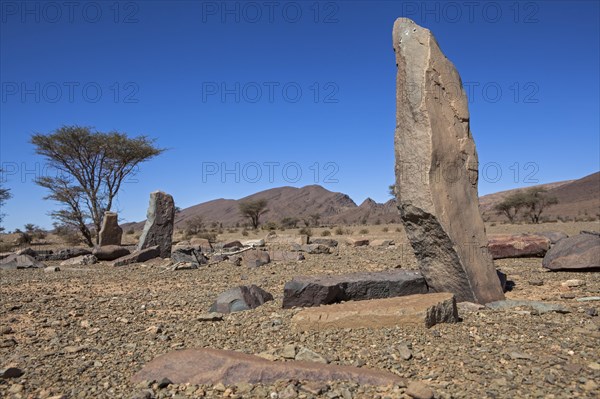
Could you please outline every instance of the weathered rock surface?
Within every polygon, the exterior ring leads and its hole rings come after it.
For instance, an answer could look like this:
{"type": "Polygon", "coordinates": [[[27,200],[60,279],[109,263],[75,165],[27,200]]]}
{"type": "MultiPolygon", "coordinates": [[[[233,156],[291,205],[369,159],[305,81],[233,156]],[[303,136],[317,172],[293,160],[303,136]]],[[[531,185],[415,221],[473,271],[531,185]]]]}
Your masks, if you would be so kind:
{"type": "Polygon", "coordinates": [[[302,380],[327,382],[339,380],[352,381],[359,384],[363,384],[384,386],[396,384],[405,384],[404,380],[397,375],[387,372],[347,366],[328,365],[314,362],[299,361],[273,362],[256,356],[238,352],[216,349],[204,348],[202,349],[189,349],[171,352],[156,358],[148,363],[131,378],[134,383],[154,380],[159,381],[166,377],[174,384],[214,384],[239,385],[244,383],[257,384],[269,384],[279,380],[302,380]]]}
{"type": "Polygon", "coordinates": [[[122,229],[118,224],[118,213],[106,211],[104,214],[102,226],[99,235],[99,246],[112,245],[121,245],[122,233],[123,233],[122,229]]]}
{"type": "Polygon", "coordinates": [[[106,261],[112,261],[130,254],[130,250],[122,246],[112,245],[100,247],[95,247],[91,253],[99,260],[106,261]]]}
{"type": "Polygon", "coordinates": [[[306,259],[301,252],[280,250],[275,249],[269,251],[269,254],[271,261],[298,261],[306,259]]]}
{"type": "Polygon", "coordinates": [[[47,253],[39,253],[35,255],[35,258],[40,261],[61,261],[80,256],[91,254],[92,252],[90,249],[78,247],[71,248],[64,248],[59,250],[55,252],[51,250],[47,253]]]}
{"type": "Polygon", "coordinates": [[[551,312],[562,313],[569,313],[570,311],[562,305],[555,304],[538,301],[524,300],[500,300],[485,304],[487,308],[495,310],[504,310],[518,308],[530,308],[536,311],[540,314],[551,312]]]}
{"type": "Polygon", "coordinates": [[[160,256],[160,250],[158,246],[152,246],[154,247],[149,247],[142,250],[137,250],[130,254],[119,258],[115,260],[112,264],[114,266],[123,266],[147,261],[156,258],[160,256]]]}
{"type": "Polygon", "coordinates": [[[247,310],[255,308],[266,302],[273,300],[273,296],[256,285],[251,285],[249,286],[241,286],[233,288],[220,294],[210,308],[209,312],[229,313],[247,310]]]}
{"type": "Polygon", "coordinates": [[[268,252],[263,250],[253,249],[243,253],[242,258],[244,266],[249,267],[258,267],[270,263],[270,256],[268,252]]]}
{"type": "Polygon", "coordinates": [[[296,244],[292,246],[292,249],[310,254],[330,254],[331,250],[329,246],[321,244],[314,243],[312,244],[304,244],[302,245],[296,244]]]}
{"type": "Polygon", "coordinates": [[[357,238],[347,237],[345,241],[347,245],[353,246],[354,247],[365,246],[369,245],[369,239],[363,238],[357,238]]]}
{"type": "Polygon", "coordinates": [[[488,248],[494,259],[529,257],[543,257],[550,248],[551,241],[546,237],[539,235],[521,234],[517,235],[507,234],[488,235],[488,248]]]}
{"type": "Polygon", "coordinates": [[[197,266],[203,265],[208,263],[208,260],[201,250],[201,247],[184,247],[176,246],[174,250],[172,251],[170,256],[172,262],[177,263],[182,262],[187,263],[191,263],[197,266]]]}
{"type": "Polygon", "coordinates": [[[470,130],[467,99],[459,75],[454,66],[443,54],[431,32],[406,18],[398,18],[393,27],[393,42],[397,67],[396,127],[395,140],[397,202],[401,217],[421,270],[431,291],[455,293],[459,301],[490,302],[504,298],[487,246],[484,224],[479,209],[477,186],[478,162],[475,146],[470,130]]]}
{"type": "Polygon", "coordinates": [[[567,238],[568,236],[566,233],[558,231],[553,231],[549,232],[543,232],[535,233],[541,236],[545,237],[549,239],[551,244],[552,245],[556,244],[559,241],[564,238],[567,238]]]}
{"type": "Polygon", "coordinates": [[[160,256],[167,259],[171,253],[173,231],[175,211],[174,201],[172,196],[161,191],[157,191],[150,194],[150,201],[147,213],[147,218],[145,226],[139,241],[138,250],[158,245],[160,250],[160,256]]]}
{"type": "Polygon", "coordinates": [[[45,264],[37,260],[33,257],[29,255],[22,255],[14,254],[5,258],[0,261],[0,269],[10,270],[15,269],[43,268],[45,268],[45,264]]]}
{"type": "Polygon", "coordinates": [[[59,266],[87,266],[92,265],[98,262],[98,258],[94,255],[90,254],[86,255],[82,255],[74,258],[71,258],[61,262],[59,266]]]}
{"type": "Polygon", "coordinates": [[[428,328],[436,324],[446,322],[450,323],[458,322],[458,313],[454,296],[450,293],[433,293],[431,294],[419,294],[400,297],[359,301],[355,301],[304,309],[293,316],[292,323],[300,330],[313,330],[353,328],[382,328],[409,324],[414,325],[421,325],[428,328]]]}
{"type": "Polygon", "coordinates": [[[562,239],[548,251],[542,262],[543,267],[550,270],[595,270],[600,268],[600,235],[583,232],[578,235],[562,239]]]}
{"type": "Polygon", "coordinates": [[[428,293],[428,289],[423,276],[418,272],[402,270],[390,270],[379,272],[355,273],[351,274],[331,276],[305,276],[295,277],[284,285],[283,308],[300,307],[310,307],[335,303],[352,300],[357,301],[428,293]]]}
{"type": "Polygon", "coordinates": [[[321,244],[330,247],[337,247],[338,245],[338,241],[334,239],[326,238],[310,238],[310,244],[321,244]]]}

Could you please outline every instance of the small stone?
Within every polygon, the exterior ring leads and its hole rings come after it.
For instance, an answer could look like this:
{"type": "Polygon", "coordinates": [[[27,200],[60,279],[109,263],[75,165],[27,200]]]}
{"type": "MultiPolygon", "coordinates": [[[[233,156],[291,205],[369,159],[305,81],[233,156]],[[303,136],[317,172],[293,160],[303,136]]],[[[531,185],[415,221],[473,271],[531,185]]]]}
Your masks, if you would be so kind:
{"type": "Polygon", "coordinates": [[[572,280],[567,280],[562,283],[561,282],[561,286],[566,287],[570,287],[570,288],[583,286],[586,284],[585,281],[577,279],[570,279],[572,280]]]}
{"type": "Polygon", "coordinates": [[[577,296],[573,293],[564,293],[559,296],[563,299],[573,299],[577,296]]]}
{"type": "Polygon", "coordinates": [[[9,393],[17,394],[23,391],[24,387],[22,384],[14,384],[16,385],[12,385],[8,390],[9,393]]]}
{"type": "Polygon", "coordinates": [[[303,391],[307,392],[314,395],[320,395],[328,391],[329,390],[329,386],[325,383],[319,382],[312,382],[312,381],[301,385],[300,389],[303,391]]]}
{"type": "Polygon", "coordinates": [[[0,328],[0,335],[3,335],[12,334],[14,331],[11,326],[3,326],[1,327],[0,328]]]}
{"type": "Polygon", "coordinates": [[[412,381],[408,386],[406,390],[406,394],[416,399],[434,399],[434,392],[425,384],[419,381],[412,381]]]}
{"type": "Polygon", "coordinates": [[[0,378],[7,379],[14,378],[18,378],[22,376],[24,374],[22,370],[18,368],[14,367],[10,367],[3,371],[0,371],[0,378]]]}
{"type": "Polygon", "coordinates": [[[0,348],[9,348],[17,345],[17,341],[13,338],[8,338],[10,339],[7,339],[0,341],[0,348]]]}
{"type": "Polygon", "coordinates": [[[588,364],[588,368],[589,368],[596,371],[600,371],[600,363],[596,362],[592,362],[588,364]]]}
{"type": "Polygon", "coordinates": [[[581,302],[599,301],[600,301],[600,296],[594,296],[590,297],[587,297],[577,298],[576,301],[581,302]]]}
{"type": "Polygon", "coordinates": [[[588,380],[583,384],[583,389],[587,391],[592,391],[597,389],[598,388],[598,384],[591,380],[592,379],[588,380]]]}
{"type": "Polygon", "coordinates": [[[172,384],[171,380],[165,377],[166,378],[161,379],[158,383],[158,388],[161,389],[165,388],[170,385],[172,384]]]}
{"type": "Polygon", "coordinates": [[[59,272],[60,270],[61,269],[57,266],[49,266],[44,268],[44,272],[59,272]]]}
{"type": "Polygon", "coordinates": [[[401,343],[398,347],[398,351],[401,358],[405,360],[410,360],[412,357],[412,353],[407,344],[403,343],[401,343]]]}
{"type": "Polygon", "coordinates": [[[596,308],[586,308],[585,311],[586,315],[593,317],[598,316],[598,312],[596,308]]]}
{"type": "Polygon", "coordinates": [[[530,280],[528,281],[529,285],[534,286],[541,286],[545,283],[541,280],[530,280]]]}
{"type": "Polygon", "coordinates": [[[295,360],[299,360],[309,361],[326,364],[328,363],[327,359],[315,352],[309,349],[304,347],[300,347],[295,357],[295,360]]]}
{"type": "Polygon", "coordinates": [[[531,360],[532,358],[530,355],[519,352],[513,351],[509,353],[509,356],[513,359],[531,360]]]}
{"type": "Polygon", "coordinates": [[[296,355],[296,345],[294,344],[287,344],[289,345],[285,345],[281,353],[281,357],[285,359],[295,359],[296,355]]]}

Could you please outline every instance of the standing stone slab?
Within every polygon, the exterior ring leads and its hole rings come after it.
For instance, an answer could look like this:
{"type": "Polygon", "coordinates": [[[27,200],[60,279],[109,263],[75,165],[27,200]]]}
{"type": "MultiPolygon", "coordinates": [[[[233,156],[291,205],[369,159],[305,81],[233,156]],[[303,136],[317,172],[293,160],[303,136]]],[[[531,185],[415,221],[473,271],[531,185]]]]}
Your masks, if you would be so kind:
{"type": "Polygon", "coordinates": [[[395,135],[396,185],[397,202],[401,217],[421,270],[431,291],[455,293],[458,301],[486,303],[504,298],[487,246],[484,224],[479,212],[477,187],[478,175],[478,160],[474,142],[470,131],[467,101],[460,77],[453,64],[444,56],[430,31],[405,18],[398,18],[393,27],[393,45],[396,56],[397,72],[397,122],[395,135]]]}
{"type": "Polygon", "coordinates": [[[174,198],[170,195],[160,191],[151,193],[146,223],[138,244],[138,251],[153,246],[159,245],[160,255],[163,258],[168,258],[171,253],[173,231],[175,212],[174,198]]]}
{"type": "Polygon", "coordinates": [[[333,276],[303,276],[295,277],[284,285],[283,308],[302,307],[311,307],[353,300],[356,301],[427,293],[428,289],[423,276],[418,272],[402,270],[390,270],[379,272],[367,272],[333,276]]]}
{"type": "Polygon", "coordinates": [[[121,245],[122,233],[123,233],[122,229],[118,224],[118,217],[117,213],[106,211],[104,215],[102,226],[99,235],[99,246],[114,245],[121,245]]]}

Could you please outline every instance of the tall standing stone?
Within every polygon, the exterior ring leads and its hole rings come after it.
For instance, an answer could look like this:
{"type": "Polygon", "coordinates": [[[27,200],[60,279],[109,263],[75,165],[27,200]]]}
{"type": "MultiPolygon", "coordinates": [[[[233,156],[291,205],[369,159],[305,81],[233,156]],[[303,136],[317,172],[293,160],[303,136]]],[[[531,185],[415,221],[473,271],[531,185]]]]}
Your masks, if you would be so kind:
{"type": "Polygon", "coordinates": [[[104,216],[102,226],[99,235],[99,246],[116,245],[121,245],[122,233],[123,233],[122,229],[118,224],[118,217],[117,213],[108,211],[104,213],[104,216]]]}
{"type": "Polygon", "coordinates": [[[151,193],[149,207],[147,213],[147,220],[138,245],[138,251],[153,246],[159,246],[160,254],[161,258],[168,258],[171,253],[173,231],[175,212],[174,198],[170,195],[160,191],[151,193]]]}
{"type": "Polygon", "coordinates": [[[395,136],[396,176],[396,192],[399,211],[409,239],[418,260],[420,269],[432,291],[455,293],[457,300],[484,303],[503,299],[503,292],[488,250],[484,224],[478,208],[478,161],[474,142],[470,130],[467,100],[460,77],[454,66],[444,55],[430,31],[405,18],[395,20],[393,31],[393,45],[396,56],[397,72],[397,122],[395,136]]]}

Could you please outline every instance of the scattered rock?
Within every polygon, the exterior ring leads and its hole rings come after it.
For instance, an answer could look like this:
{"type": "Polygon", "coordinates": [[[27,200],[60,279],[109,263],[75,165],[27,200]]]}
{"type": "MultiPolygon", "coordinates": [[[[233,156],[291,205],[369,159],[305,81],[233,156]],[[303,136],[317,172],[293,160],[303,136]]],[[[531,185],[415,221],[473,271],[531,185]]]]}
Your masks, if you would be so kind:
{"type": "Polygon", "coordinates": [[[483,303],[505,299],[488,249],[484,225],[480,212],[477,187],[478,179],[478,160],[469,120],[468,101],[459,75],[454,66],[441,51],[432,33],[406,18],[397,18],[393,30],[393,47],[396,55],[397,75],[395,152],[396,156],[396,196],[401,218],[421,271],[431,289],[436,292],[453,292],[458,300],[483,303]]]}
{"type": "Polygon", "coordinates": [[[112,261],[130,254],[130,251],[126,248],[121,246],[113,245],[109,245],[101,247],[95,247],[91,253],[99,260],[106,261],[112,261]]]}
{"type": "Polygon", "coordinates": [[[98,258],[95,255],[89,254],[85,255],[82,255],[62,261],[59,266],[87,266],[92,265],[98,262],[98,258]]]}
{"type": "Polygon", "coordinates": [[[353,273],[353,274],[329,276],[305,276],[295,277],[284,285],[283,308],[316,306],[354,300],[366,300],[427,293],[428,289],[423,277],[419,272],[394,269],[380,272],[353,273]]]}
{"type": "Polygon", "coordinates": [[[392,245],[394,245],[394,241],[389,239],[375,239],[377,240],[372,240],[369,244],[370,246],[375,247],[388,247],[392,245]]]}
{"type": "Polygon", "coordinates": [[[210,321],[222,321],[223,319],[223,315],[219,313],[214,312],[210,312],[212,313],[201,314],[196,320],[201,322],[210,321]]]}
{"type": "Polygon", "coordinates": [[[244,266],[252,268],[255,267],[259,267],[266,264],[270,263],[270,257],[268,252],[262,250],[255,249],[243,252],[242,259],[244,266]]]}
{"type": "Polygon", "coordinates": [[[229,290],[220,294],[212,305],[209,311],[211,312],[228,313],[242,311],[252,309],[257,307],[268,301],[273,300],[273,296],[256,285],[251,285],[249,286],[240,286],[229,290]]]}
{"type": "Polygon", "coordinates": [[[328,238],[310,238],[310,244],[319,244],[334,248],[338,246],[338,241],[334,239],[328,238]]]}
{"type": "Polygon", "coordinates": [[[157,246],[153,246],[141,250],[137,250],[130,254],[119,258],[115,260],[111,265],[115,267],[129,265],[131,264],[144,262],[158,257],[160,256],[160,248],[157,246]]]}
{"type": "Polygon", "coordinates": [[[161,258],[169,258],[171,253],[173,231],[175,211],[174,201],[172,196],[161,191],[157,191],[150,194],[150,199],[145,227],[139,240],[138,251],[153,246],[158,246],[160,251],[161,258]]]}
{"type": "Polygon", "coordinates": [[[459,314],[465,312],[476,312],[480,310],[482,310],[486,308],[485,306],[477,303],[469,302],[463,301],[465,302],[461,302],[457,303],[457,308],[459,312],[459,314]]]}
{"type": "Polygon", "coordinates": [[[542,266],[547,269],[555,271],[560,270],[592,270],[600,268],[600,236],[595,234],[583,233],[578,235],[562,239],[548,251],[542,262],[542,266]]]}
{"type": "Polygon", "coordinates": [[[386,386],[396,384],[404,384],[404,380],[396,375],[388,372],[357,368],[348,366],[341,366],[302,361],[273,362],[256,356],[232,351],[205,348],[201,349],[189,349],[174,351],[158,357],[148,363],[132,377],[132,382],[152,381],[167,378],[174,384],[212,384],[221,383],[227,385],[239,385],[244,383],[255,384],[269,384],[279,380],[306,380],[314,382],[343,381],[352,381],[357,384],[386,386]]]}
{"type": "Polygon", "coordinates": [[[13,367],[9,367],[3,371],[0,371],[0,378],[2,379],[6,379],[17,378],[21,377],[24,373],[20,368],[13,367]]]}
{"type": "Polygon", "coordinates": [[[543,280],[540,280],[537,279],[533,280],[529,280],[528,283],[529,285],[536,286],[540,286],[544,285],[544,284],[543,280]]]}
{"type": "Polygon", "coordinates": [[[61,270],[60,267],[56,266],[47,266],[49,267],[45,267],[44,270],[46,272],[59,272],[61,270]]]}
{"type": "Polygon", "coordinates": [[[331,249],[327,246],[322,244],[306,244],[304,245],[300,245],[293,247],[295,250],[304,252],[310,254],[329,254],[331,253],[331,249]]]}
{"type": "Polygon", "coordinates": [[[458,314],[454,297],[452,293],[433,293],[431,294],[420,294],[391,298],[362,301],[355,301],[304,309],[293,316],[292,323],[300,330],[321,330],[335,328],[372,328],[393,327],[406,324],[421,325],[428,328],[436,324],[445,322],[452,323],[458,321],[458,314]]]}
{"type": "Polygon", "coordinates": [[[10,270],[17,269],[42,268],[46,268],[45,264],[37,260],[33,257],[29,255],[21,255],[15,254],[11,255],[0,261],[0,269],[10,270]]]}
{"type": "Polygon", "coordinates": [[[561,305],[536,301],[524,300],[504,300],[500,301],[497,301],[485,304],[487,308],[495,310],[504,310],[511,309],[519,307],[526,307],[531,308],[542,314],[550,312],[563,313],[571,313],[568,309],[561,305]]]}
{"type": "Polygon", "coordinates": [[[114,212],[106,211],[104,214],[102,225],[99,235],[99,246],[114,245],[120,246],[123,232],[121,227],[118,224],[118,215],[114,212]]]}
{"type": "Polygon", "coordinates": [[[410,360],[412,357],[412,353],[410,349],[406,343],[403,343],[399,344],[397,349],[400,356],[403,360],[410,360]]]}
{"type": "Polygon", "coordinates": [[[62,261],[73,258],[85,255],[88,255],[92,253],[90,249],[78,247],[73,247],[71,248],[64,248],[57,251],[58,252],[49,251],[49,253],[39,253],[36,257],[37,260],[44,261],[62,261]]]}
{"type": "Polygon", "coordinates": [[[269,254],[271,261],[300,261],[305,259],[305,258],[302,252],[289,251],[281,250],[269,250],[269,254]]]}
{"type": "Polygon", "coordinates": [[[242,246],[249,247],[263,247],[265,246],[265,242],[264,239],[257,239],[255,240],[249,240],[242,242],[242,246]]]}
{"type": "Polygon", "coordinates": [[[208,263],[208,259],[202,252],[199,247],[184,247],[176,246],[171,253],[170,257],[172,262],[177,263],[189,263],[193,264],[197,267],[208,263]]]}
{"type": "Polygon", "coordinates": [[[561,286],[566,287],[572,288],[576,287],[585,286],[585,281],[578,279],[570,279],[572,280],[567,280],[561,283],[561,286]]]}
{"type": "Polygon", "coordinates": [[[568,235],[563,232],[555,231],[551,231],[553,232],[540,232],[535,234],[548,238],[550,240],[550,244],[553,245],[555,244],[562,239],[568,237],[568,235]]]}
{"type": "Polygon", "coordinates": [[[550,248],[550,239],[540,235],[520,234],[516,235],[510,234],[496,234],[494,235],[488,235],[488,248],[494,259],[530,257],[543,257],[550,248]]]}
{"type": "Polygon", "coordinates": [[[576,301],[581,302],[587,302],[596,301],[600,301],[600,296],[592,296],[590,297],[585,297],[577,298],[576,301]]]}
{"type": "Polygon", "coordinates": [[[195,237],[190,240],[190,246],[194,247],[204,253],[207,253],[212,252],[212,246],[209,240],[204,238],[199,238],[195,237]]]}
{"type": "Polygon", "coordinates": [[[232,240],[234,241],[230,241],[218,244],[217,246],[218,246],[225,249],[238,249],[243,247],[242,243],[241,242],[237,240],[232,240]]]}
{"type": "Polygon", "coordinates": [[[300,361],[306,361],[326,364],[329,363],[326,358],[313,351],[309,349],[304,347],[300,347],[297,352],[295,356],[295,360],[300,361]]]}

